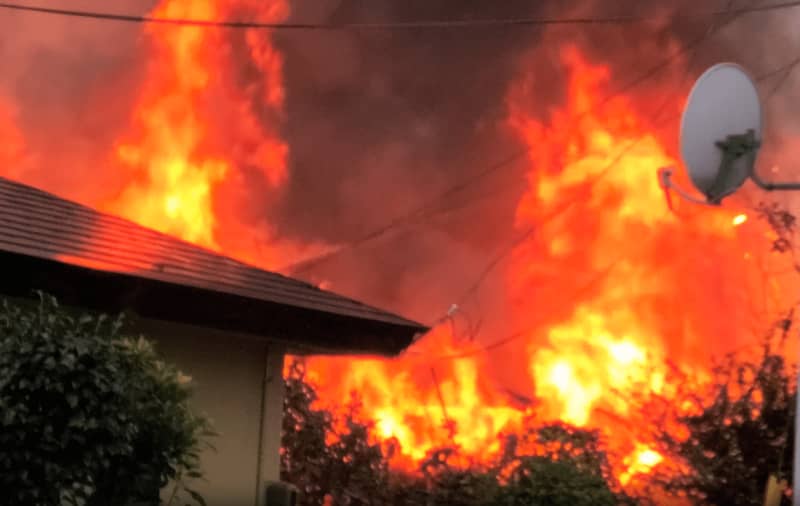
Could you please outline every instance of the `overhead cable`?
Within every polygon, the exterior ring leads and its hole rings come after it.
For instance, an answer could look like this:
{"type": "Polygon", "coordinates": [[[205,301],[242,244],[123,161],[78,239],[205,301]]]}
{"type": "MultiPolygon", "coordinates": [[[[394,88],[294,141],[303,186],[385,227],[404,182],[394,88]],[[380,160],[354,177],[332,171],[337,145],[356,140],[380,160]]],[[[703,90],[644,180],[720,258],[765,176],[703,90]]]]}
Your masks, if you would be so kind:
{"type": "MultiPolygon", "coordinates": [[[[374,230],[327,253],[285,267],[281,270],[296,275],[303,274],[346,251],[353,249],[379,238],[396,229],[413,223],[420,218],[429,218],[441,212],[448,212],[447,208],[440,208],[442,199],[452,196],[461,192],[502,169],[508,168],[528,154],[533,147],[526,146],[517,150],[504,158],[464,180],[426,200],[422,204],[391,220],[386,224],[374,230]]],[[[589,115],[615,98],[639,86],[653,78],[687,52],[693,50],[709,36],[705,33],[691,41],[619,88],[606,96],[591,108],[580,113],[574,120],[577,121],[589,115]]]]}
{"type": "MultiPolygon", "coordinates": [[[[0,6],[2,9],[43,14],[121,22],[233,29],[258,29],[314,31],[373,30],[445,29],[527,26],[588,25],[620,25],[653,21],[654,15],[623,15],[550,18],[545,17],[523,18],[425,20],[397,22],[347,23],[314,23],[220,20],[185,18],[175,18],[58,8],[35,5],[2,2],[0,6]]],[[[671,15],[671,19],[696,19],[771,11],[799,7],[800,0],[794,0],[771,4],[733,9],[687,12],[678,12],[671,15]]]]}

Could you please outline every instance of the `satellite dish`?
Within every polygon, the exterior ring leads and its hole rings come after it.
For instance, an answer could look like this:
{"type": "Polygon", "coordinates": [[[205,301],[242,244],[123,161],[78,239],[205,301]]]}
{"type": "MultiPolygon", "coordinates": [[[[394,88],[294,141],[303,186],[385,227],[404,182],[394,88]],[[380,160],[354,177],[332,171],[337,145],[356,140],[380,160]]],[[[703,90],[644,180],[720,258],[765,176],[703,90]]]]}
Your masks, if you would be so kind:
{"type": "Polygon", "coordinates": [[[754,82],[744,69],[733,63],[721,63],[711,67],[698,78],[689,95],[682,117],[680,135],[680,146],[681,156],[694,186],[713,204],[718,204],[722,199],[738,190],[752,173],[762,133],[762,111],[758,91],[754,82]]]}
{"type": "Polygon", "coordinates": [[[711,67],[700,76],[691,90],[682,117],[680,135],[680,146],[681,156],[694,186],[705,197],[705,201],[696,198],[671,183],[672,168],[659,169],[659,179],[668,196],[668,189],[674,189],[685,199],[697,203],[719,205],[722,199],[738,190],[748,178],[764,190],[800,190],[800,182],[768,182],[761,179],[755,170],[755,161],[761,144],[762,126],[762,110],[758,92],[754,81],[742,67],[732,63],[721,63],[711,67]]]}

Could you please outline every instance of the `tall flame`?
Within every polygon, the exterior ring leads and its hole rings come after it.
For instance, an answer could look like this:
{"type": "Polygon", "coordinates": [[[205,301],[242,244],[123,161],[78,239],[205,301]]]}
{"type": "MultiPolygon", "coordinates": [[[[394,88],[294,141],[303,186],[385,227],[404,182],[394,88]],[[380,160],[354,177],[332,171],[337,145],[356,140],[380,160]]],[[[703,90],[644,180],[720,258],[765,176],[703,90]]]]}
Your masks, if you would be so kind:
{"type": "MultiPolygon", "coordinates": [[[[195,26],[173,27],[150,25],[147,29],[153,53],[129,134],[116,145],[116,158],[127,173],[126,183],[117,197],[107,203],[106,209],[147,226],[213,249],[223,249],[231,255],[269,265],[277,262],[257,254],[252,244],[242,243],[240,215],[231,215],[231,208],[242,191],[242,169],[255,168],[267,184],[275,188],[286,180],[288,147],[275,130],[268,130],[257,115],[281,118],[284,102],[282,79],[282,58],[272,45],[268,33],[249,31],[242,40],[231,40],[230,35],[218,30],[195,26]],[[261,82],[249,83],[232,71],[220,71],[231,65],[235,44],[246,46],[250,65],[262,76],[261,82]],[[221,193],[226,194],[227,202],[221,202],[221,193]]],[[[288,15],[288,8],[282,0],[242,2],[203,0],[164,0],[152,13],[153,17],[207,19],[221,19],[235,12],[251,13],[269,21],[279,21],[288,15]]]]}
{"type": "MultiPolygon", "coordinates": [[[[665,459],[650,443],[644,428],[638,429],[631,399],[648,393],[667,394],[668,362],[672,361],[701,381],[711,355],[754,340],[753,315],[776,309],[775,304],[754,308],[753,294],[763,295],[766,300],[782,291],[778,284],[766,283],[762,269],[752,261],[753,255],[766,256],[765,225],[747,222],[746,214],[735,204],[686,217],[669,211],[656,175],[659,168],[678,165],[651,118],[641,117],[631,96],[604,100],[610,73],[607,67],[589,64],[575,47],[566,47],[560,57],[570,76],[565,105],[544,121],[530,113],[526,105],[539,83],[527,76],[516,83],[509,92],[509,123],[529,148],[528,188],[517,207],[516,226],[524,238],[514,249],[506,270],[507,318],[513,328],[512,338],[484,337],[492,350],[460,346],[445,324],[398,361],[311,359],[308,367],[319,377],[342,377],[342,384],[321,383],[322,398],[332,403],[343,402],[351,390],[358,392],[383,437],[394,436],[413,463],[437,446],[454,443],[469,455],[480,458],[497,451],[499,432],[518,429],[527,412],[542,420],[561,420],[574,425],[601,430],[609,440],[617,476],[624,484],[659,465],[665,459]],[[522,359],[525,378],[517,378],[513,395],[503,391],[500,370],[511,368],[522,359]],[[630,422],[624,431],[611,431],[621,420],[630,422]]],[[[679,112],[677,100],[666,111],[679,112]]]]}
{"type": "MultiPolygon", "coordinates": [[[[397,466],[413,467],[435,447],[454,443],[469,457],[488,458],[500,449],[498,434],[519,429],[529,416],[603,430],[612,446],[618,478],[626,484],[664,461],[638,426],[630,398],[645,393],[669,393],[667,376],[669,362],[701,378],[713,353],[751,343],[760,323],[774,311],[784,289],[777,280],[764,280],[765,227],[735,204],[715,210],[669,212],[656,176],[657,169],[676,164],[674,148],[631,95],[604,100],[611,71],[606,66],[589,64],[578,49],[566,46],[560,56],[570,77],[563,106],[551,108],[547,119],[533,113],[529,105],[536,96],[537,76],[523,76],[509,87],[507,124],[529,149],[526,191],[516,207],[515,229],[522,238],[506,260],[501,293],[492,294],[505,303],[500,323],[473,342],[461,341],[448,324],[439,326],[398,360],[311,357],[308,361],[309,378],[317,383],[323,404],[340,407],[355,390],[360,396],[365,414],[377,422],[377,438],[398,440],[397,466]],[[622,420],[630,423],[625,431],[608,431],[622,420]],[[511,386],[506,384],[511,371],[518,372],[511,386]]],[[[151,53],[129,127],[110,150],[110,165],[120,172],[123,183],[115,196],[95,205],[144,225],[268,268],[292,262],[276,244],[272,224],[262,216],[269,203],[259,202],[260,213],[250,213],[244,200],[252,197],[254,184],[264,192],[256,198],[266,200],[288,180],[288,146],[278,132],[284,116],[283,60],[266,31],[231,32],[205,27],[152,25],[145,29],[151,53]]],[[[286,0],[163,0],[151,14],[157,17],[212,19],[249,15],[265,21],[279,21],[289,16],[286,0]]],[[[10,112],[0,102],[0,163],[20,161],[25,145],[10,112]]],[[[680,103],[667,101],[667,112],[677,113],[680,103]]]]}

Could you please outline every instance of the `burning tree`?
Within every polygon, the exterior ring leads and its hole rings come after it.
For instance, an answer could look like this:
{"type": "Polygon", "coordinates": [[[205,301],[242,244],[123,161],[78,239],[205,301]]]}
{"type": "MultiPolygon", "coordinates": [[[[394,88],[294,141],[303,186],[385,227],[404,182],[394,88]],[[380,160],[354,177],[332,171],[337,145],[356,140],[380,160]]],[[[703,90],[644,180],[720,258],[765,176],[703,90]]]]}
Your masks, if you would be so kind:
{"type": "Polygon", "coordinates": [[[55,299],[42,295],[38,306],[4,300],[0,307],[0,475],[3,503],[12,506],[78,504],[89,506],[126,506],[136,501],[157,502],[159,489],[173,482],[169,504],[204,504],[203,497],[186,486],[192,479],[202,477],[199,452],[207,447],[207,437],[212,435],[209,422],[189,409],[190,391],[187,378],[159,359],[150,342],[122,335],[122,320],[90,314],[77,315],[59,307],[55,299]]]}
{"type": "MultiPolygon", "coordinates": [[[[664,453],[674,460],[671,465],[658,470],[652,482],[675,494],[686,497],[694,504],[757,506],[763,504],[767,482],[771,476],[788,482],[787,493],[791,483],[795,395],[794,368],[788,367],[784,355],[784,344],[793,323],[788,317],[776,325],[779,335],[774,342],[765,342],[760,358],[753,359],[732,355],[713,368],[713,375],[708,385],[698,391],[689,388],[670,399],[660,398],[649,403],[644,409],[661,412],[653,420],[659,427],[657,433],[664,453]]],[[[675,375],[676,384],[693,385],[692,379],[675,375]]],[[[790,504],[788,495],[784,494],[782,505],[790,504]]]]}
{"type": "Polygon", "coordinates": [[[482,506],[495,505],[614,506],[631,500],[618,491],[598,433],[558,424],[541,426],[532,421],[522,434],[505,436],[501,455],[491,463],[470,460],[455,446],[432,449],[415,472],[392,469],[390,464],[397,442],[381,443],[373,422],[363,421],[358,404],[354,404],[341,416],[314,406],[317,400],[315,388],[308,383],[303,365],[295,361],[287,371],[281,478],[300,487],[302,504],[308,506],[322,505],[329,496],[336,505],[373,505],[482,506]]]}

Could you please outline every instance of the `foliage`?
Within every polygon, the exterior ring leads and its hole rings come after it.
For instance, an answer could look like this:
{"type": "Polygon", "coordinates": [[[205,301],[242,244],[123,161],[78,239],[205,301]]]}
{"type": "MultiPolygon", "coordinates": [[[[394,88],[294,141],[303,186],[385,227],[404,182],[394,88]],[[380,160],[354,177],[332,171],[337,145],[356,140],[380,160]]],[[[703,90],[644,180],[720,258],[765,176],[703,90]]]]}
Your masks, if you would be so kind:
{"type": "Polygon", "coordinates": [[[77,316],[59,306],[54,298],[41,294],[37,305],[3,301],[0,313],[0,486],[7,505],[81,505],[126,506],[134,501],[152,501],[160,488],[173,479],[176,483],[173,500],[183,499],[183,494],[199,503],[204,501],[197,493],[183,486],[184,479],[201,477],[199,455],[206,437],[211,435],[207,420],[191,413],[187,404],[190,394],[187,379],[175,369],[159,360],[151,344],[143,338],[131,339],[121,336],[123,319],[85,314],[77,316]]]}
{"type": "Polygon", "coordinates": [[[284,403],[283,440],[281,456],[282,470],[282,479],[300,488],[302,505],[322,505],[326,495],[330,495],[336,504],[373,504],[387,493],[388,467],[380,446],[369,441],[369,425],[357,421],[358,405],[350,406],[342,420],[335,420],[331,413],[324,410],[314,409],[313,404],[317,399],[315,390],[305,381],[305,371],[302,363],[294,362],[286,381],[286,393],[284,403]]]}
{"type": "Polygon", "coordinates": [[[758,216],[767,223],[775,234],[775,238],[772,245],[772,250],[779,253],[793,253],[793,240],[796,227],[796,217],[778,204],[774,203],[761,203],[757,206],[756,211],[758,216]]]}
{"type": "Polygon", "coordinates": [[[501,461],[502,468],[510,470],[506,486],[501,489],[495,504],[512,506],[533,505],[570,505],[581,506],[586,505],[611,506],[631,501],[625,495],[614,491],[610,485],[614,483],[609,463],[597,432],[579,429],[559,423],[532,427],[520,437],[510,437],[505,446],[505,453],[501,461]]]}
{"type": "Polygon", "coordinates": [[[340,418],[325,410],[314,407],[316,393],[306,380],[302,363],[294,362],[287,377],[282,458],[282,479],[297,486],[301,492],[300,504],[304,506],[321,506],[328,494],[335,505],[414,506],[503,506],[616,505],[628,499],[612,491],[609,467],[596,433],[572,428],[561,424],[530,428],[525,434],[506,437],[503,454],[495,463],[463,465],[456,448],[442,448],[431,452],[416,473],[407,474],[388,468],[395,447],[391,444],[383,446],[371,440],[371,423],[360,421],[358,403],[353,403],[340,418]]]}
{"type": "MultiPolygon", "coordinates": [[[[791,310],[786,318],[780,320],[773,326],[773,333],[763,344],[762,353],[754,360],[731,354],[713,370],[711,390],[700,394],[690,388],[678,395],[692,408],[689,414],[674,414],[678,404],[674,399],[662,399],[661,404],[668,407],[657,432],[666,453],[679,458],[685,464],[656,480],[667,490],[687,496],[696,504],[746,506],[762,504],[768,478],[772,475],[791,483],[791,470],[794,439],[794,419],[796,388],[793,371],[784,363],[785,343],[792,328],[794,314],[791,310]],[[666,419],[676,420],[685,433],[671,429],[666,419]]],[[[794,234],[796,229],[796,218],[776,203],[761,204],[756,209],[756,213],[773,230],[772,251],[790,255],[795,262],[794,234]]],[[[790,505],[789,497],[783,496],[782,505],[790,505]]],[[[683,384],[681,378],[673,378],[673,384],[683,384]]]]}
{"type": "MultiPolygon", "coordinates": [[[[682,458],[690,467],[663,480],[667,489],[684,494],[698,504],[741,506],[756,506],[762,504],[767,480],[771,474],[791,482],[795,391],[791,371],[786,365],[783,357],[766,346],[760,360],[750,361],[730,357],[726,363],[716,368],[713,392],[708,401],[693,398],[699,408],[693,413],[677,418],[689,433],[682,436],[663,430],[659,436],[667,451],[682,458]]],[[[789,499],[784,496],[782,504],[790,505],[789,499]]]]}
{"type": "Polygon", "coordinates": [[[562,506],[613,506],[617,504],[615,496],[601,476],[582,471],[575,463],[567,461],[554,461],[544,457],[533,456],[522,458],[519,464],[514,470],[507,486],[502,488],[498,501],[494,504],[513,506],[541,505],[562,506]]]}

